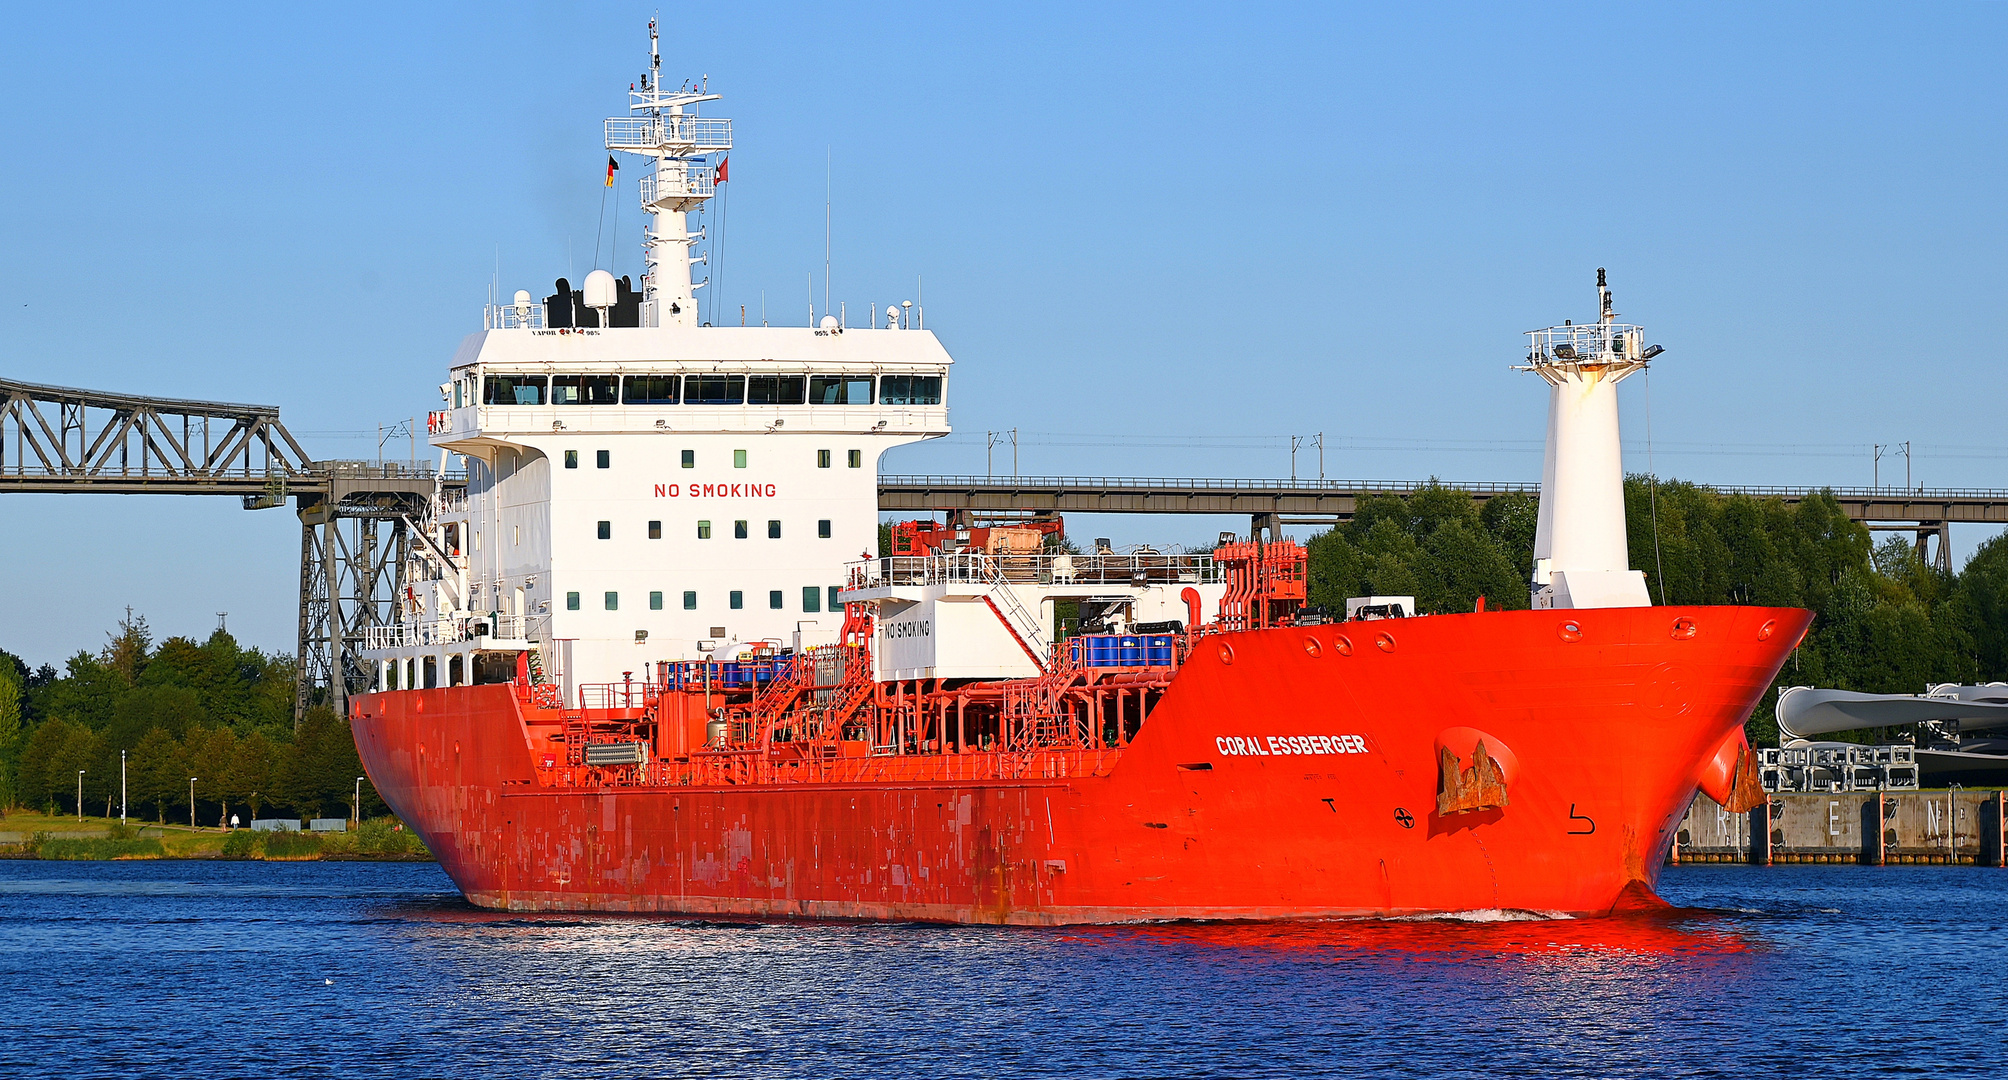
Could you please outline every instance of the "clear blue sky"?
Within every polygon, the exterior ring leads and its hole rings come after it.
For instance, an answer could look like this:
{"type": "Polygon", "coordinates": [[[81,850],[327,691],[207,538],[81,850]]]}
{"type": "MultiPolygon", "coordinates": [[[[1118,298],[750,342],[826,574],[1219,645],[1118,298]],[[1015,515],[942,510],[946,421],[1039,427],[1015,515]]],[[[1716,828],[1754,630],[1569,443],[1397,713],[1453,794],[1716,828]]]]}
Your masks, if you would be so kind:
{"type": "MultiPolygon", "coordinates": [[[[825,161],[834,202],[832,295],[852,312],[910,297],[924,273],[928,322],[956,357],[952,439],[893,454],[895,471],[981,472],[985,430],[1018,427],[1025,473],[1285,476],[1289,434],[1326,433],[1328,474],[1357,478],[1538,479],[1544,397],[1535,379],[1510,371],[1528,328],[1593,315],[1594,268],[1608,266],[1621,312],[1669,349],[1652,374],[1653,464],[1660,474],[1716,483],[1866,484],[1871,443],[1911,441],[1919,484],[2004,487],[2004,78],[2008,4],[1170,5],[679,6],[665,10],[665,73],[709,77],[737,131],[717,293],[724,312],[798,321],[822,291],[825,161]]],[[[504,293],[590,268],[602,201],[600,127],[645,65],[647,5],[345,5],[24,5],[10,11],[0,45],[0,372],[35,382],[275,404],[317,457],[370,457],[377,423],[424,415],[456,342],[477,324],[498,259],[504,293]]],[[[290,652],[294,637],[298,525],[287,510],[246,513],[225,499],[0,495],[0,645],[39,663],[92,647],[129,603],[163,633],[206,634],[220,610],[246,641],[290,652]]],[[[1210,536],[1212,522],[1102,519],[1075,528],[1172,542],[1210,536]]],[[[616,235],[601,244],[627,273],[639,263],[631,168],[616,235]]],[[[1645,384],[1626,386],[1627,467],[1645,468],[1645,384]]]]}

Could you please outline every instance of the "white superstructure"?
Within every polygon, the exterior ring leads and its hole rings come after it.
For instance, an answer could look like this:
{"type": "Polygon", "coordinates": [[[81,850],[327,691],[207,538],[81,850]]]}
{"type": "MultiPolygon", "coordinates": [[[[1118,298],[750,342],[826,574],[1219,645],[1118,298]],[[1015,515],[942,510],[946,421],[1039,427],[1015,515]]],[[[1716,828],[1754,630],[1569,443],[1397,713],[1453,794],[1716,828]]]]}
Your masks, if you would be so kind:
{"type": "Polygon", "coordinates": [[[429,520],[418,523],[401,577],[398,623],[369,629],[364,651],[380,687],[446,686],[505,679],[524,655],[564,683],[618,682],[660,660],[730,657],[749,647],[803,648],[836,640],[846,563],[878,552],[877,474],[887,448],[949,433],[946,391],[950,357],[913,308],[881,329],[849,329],[827,315],[814,327],[710,327],[697,324],[685,215],[715,190],[715,155],[730,146],[730,122],[696,117],[696,105],[718,95],[660,87],[655,62],[625,117],[606,122],[609,150],[648,155],[652,170],[641,186],[644,209],[653,215],[643,289],[631,291],[597,270],[573,299],[565,284],[545,302],[518,291],[514,303],[489,309],[484,329],[463,340],[441,389],[446,404],[429,419],[431,444],[467,463],[466,492],[441,492],[429,520]]]}
{"type": "Polygon", "coordinates": [[[1541,376],[1552,388],[1534,556],[1532,607],[1539,608],[1580,608],[1649,606],[1651,602],[1642,572],[1629,568],[1616,386],[1662,351],[1659,346],[1645,346],[1642,327],[1616,323],[1603,268],[1598,271],[1600,318],[1595,324],[1567,324],[1531,332],[1527,369],[1541,376]]]}

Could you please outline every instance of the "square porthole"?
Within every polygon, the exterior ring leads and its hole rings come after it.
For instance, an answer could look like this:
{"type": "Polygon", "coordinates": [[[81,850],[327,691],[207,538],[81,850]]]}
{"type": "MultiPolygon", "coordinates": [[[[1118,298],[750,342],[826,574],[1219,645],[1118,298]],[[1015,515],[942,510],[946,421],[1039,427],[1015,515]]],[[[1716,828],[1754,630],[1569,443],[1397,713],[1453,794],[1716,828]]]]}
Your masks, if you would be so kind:
{"type": "Polygon", "coordinates": [[[842,605],[839,599],[839,594],[842,586],[832,585],[826,589],[828,611],[835,612],[842,610],[842,605]]]}
{"type": "Polygon", "coordinates": [[[743,591],[737,590],[733,590],[729,592],[729,608],[733,610],[741,610],[744,606],[744,596],[743,591]]]}
{"type": "Polygon", "coordinates": [[[606,520],[597,521],[597,538],[601,540],[609,540],[611,537],[611,522],[606,520]]]}
{"type": "Polygon", "coordinates": [[[782,535],[781,522],[778,520],[769,520],[767,523],[767,534],[769,539],[780,539],[782,535]]]}
{"type": "Polygon", "coordinates": [[[654,540],[658,540],[662,538],[662,522],[659,520],[652,520],[648,522],[647,534],[649,539],[654,540]]]}
{"type": "Polygon", "coordinates": [[[771,610],[779,610],[783,608],[784,604],[784,590],[771,590],[769,594],[769,605],[771,610]]]}
{"type": "Polygon", "coordinates": [[[712,535],[712,523],[708,520],[699,520],[697,523],[697,535],[699,539],[710,539],[712,535]]]}
{"type": "Polygon", "coordinates": [[[803,609],[804,613],[819,613],[822,609],[822,591],[820,587],[814,586],[807,586],[802,589],[803,609]]]}
{"type": "Polygon", "coordinates": [[[829,519],[820,519],[818,522],[818,537],[824,539],[828,539],[832,537],[832,521],[829,519]]]}
{"type": "Polygon", "coordinates": [[[663,609],[664,603],[663,601],[664,595],[661,591],[651,591],[649,594],[649,604],[650,610],[659,611],[663,609]]]}
{"type": "Polygon", "coordinates": [[[734,525],[734,533],[735,539],[745,539],[749,537],[749,522],[746,520],[735,520],[734,525]]]}
{"type": "Polygon", "coordinates": [[[854,469],[862,468],[862,451],[855,449],[847,451],[847,467],[854,469]]]}
{"type": "Polygon", "coordinates": [[[604,605],[606,610],[611,611],[618,610],[619,605],[617,592],[610,591],[604,593],[604,605]]]}
{"type": "Polygon", "coordinates": [[[697,593],[694,591],[687,590],[682,593],[682,608],[687,611],[696,610],[698,605],[697,600],[697,593]]]}
{"type": "Polygon", "coordinates": [[[596,467],[599,469],[606,469],[610,468],[610,451],[604,449],[596,451],[596,467]]]}
{"type": "Polygon", "coordinates": [[[817,451],[817,468],[827,469],[832,467],[832,452],[827,449],[822,449],[817,451]]]}
{"type": "Polygon", "coordinates": [[[736,469],[743,469],[747,468],[747,451],[742,449],[735,449],[733,452],[733,467],[736,469]]]}
{"type": "Polygon", "coordinates": [[[695,467],[694,462],[694,450],[686,449],[681,451],[680,460],[681,469],[692,469],[695,467]]]}
{"type": "Polygon", "coordinates": [[[566,598],[566,609],[572,611],[577,611],[581,609],[581,594],[576,591],[570,591],[565,594],[566,598]]]}
{"type": "Polygon", "coordinates": [[[574,469],[578,468],[578,450],[566,450],[564,453],[564,467],[568,469],[574,469]]]}

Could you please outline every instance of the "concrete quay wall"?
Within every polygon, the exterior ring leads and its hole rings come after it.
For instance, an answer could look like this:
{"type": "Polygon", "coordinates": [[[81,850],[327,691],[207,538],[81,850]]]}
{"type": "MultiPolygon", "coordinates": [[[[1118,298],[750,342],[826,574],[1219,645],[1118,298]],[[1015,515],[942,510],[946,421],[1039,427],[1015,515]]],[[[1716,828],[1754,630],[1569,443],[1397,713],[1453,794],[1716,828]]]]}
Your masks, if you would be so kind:
{"type": "Polygon", "coordinates": [[[2008,795],[1996,790],[1922,790],[1895,792],[1779,793],[1770,795],[1766,804],[1746,813],[1730,813],[1705,796],[1697,796],[1682,821],[1669,854],[1669,862],[1823,863],[2008,865],[2008,851],[2004,851],[2003,817],[2008,815],[2008,795]]]}

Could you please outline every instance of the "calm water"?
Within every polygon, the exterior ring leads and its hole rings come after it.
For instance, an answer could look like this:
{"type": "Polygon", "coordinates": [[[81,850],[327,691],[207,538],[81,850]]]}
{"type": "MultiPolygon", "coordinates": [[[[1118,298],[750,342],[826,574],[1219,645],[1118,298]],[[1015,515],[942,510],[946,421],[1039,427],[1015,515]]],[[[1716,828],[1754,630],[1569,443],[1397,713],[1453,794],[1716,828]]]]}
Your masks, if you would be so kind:
{"type": "Polygon", "coordinates": [[[1692,866],[1670,870],[1661,891],[1686,911],[1651,920],[1425,921],[1037,930],[881,925],[731,925],[630,918],[514,917],[471,910],[432,865],[0,861],[0,1075],[1015,1076],[1353,1075],[1510,1076],[2000,1076],[2008,1067],[2008,871],[1982,869],[1692,866]]]}

